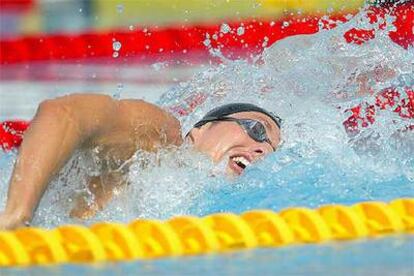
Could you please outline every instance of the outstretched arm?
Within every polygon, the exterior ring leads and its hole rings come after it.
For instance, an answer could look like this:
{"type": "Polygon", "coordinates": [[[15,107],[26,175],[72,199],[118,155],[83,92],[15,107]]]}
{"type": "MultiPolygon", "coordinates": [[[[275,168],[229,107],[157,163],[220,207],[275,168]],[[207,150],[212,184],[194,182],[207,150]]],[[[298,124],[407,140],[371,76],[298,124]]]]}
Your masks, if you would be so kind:
{"type": "MultiPolygon", "coordinates": [[[[139,148],[151,150],[153,145],[173,144],[178,145],[182,142],[179,121],[158,107],[140,100],[115,100],[108,96],[89,94],[75,94],[43,102],[39,107],[30,127],[26,133],[11,177],[6,206],[4,212],[0,213],[0,229],[8,229],[22,226],[26,221],[30,221],[37,206],[45,190],[52,179],[60,170],[72,155],[76,149],[102,143],[115,140],[128,146],[131,155],[139,148]]],[[[112,147],[118,147],[115,143],[112,147]]]]}
{"type": "Polygon", "coordinates": [[[0,228],[15,228],[30,220],[35,209],[50,180],[62,167],[72,154],[76,148],[80,147],[87,139],[108,128],[114,118],[109,114],[114,114],[117,108],[117,103],[109,97],[96,95],[74,95],[46,101],[41,103],[21,145],[17,161],[14,168],[10,183],[5,211],[0,215],[0,228]]]}

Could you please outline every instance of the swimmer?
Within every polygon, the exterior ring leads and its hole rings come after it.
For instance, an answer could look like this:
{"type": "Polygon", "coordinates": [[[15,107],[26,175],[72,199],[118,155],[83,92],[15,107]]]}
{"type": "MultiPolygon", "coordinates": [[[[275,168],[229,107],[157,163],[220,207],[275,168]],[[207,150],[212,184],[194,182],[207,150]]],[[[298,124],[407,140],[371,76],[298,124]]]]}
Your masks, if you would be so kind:
{"type": "Polygon", "coordinates": [[[240,175],[252,163],[277,150],[280,140],[280,117],[252,104],[239,103],[229,104],[216,108],[209,112],[182,138],[181,133],[181,126],[176,118],[161,108],[141,100],[116,100],[108,96],[92,94],[73,94],[41,103],[31,124],[24,137],[10,181],[5,210],[0,213],[0,229],[13,229],[29,224],[47,186],[76,151],[96,149],[98,158],[103,165],[100,177],[92,177],[89,181],[88,188],[94,195],[95,201],[92,205],[80,200],[70,216],[84,218],[92,216],[111,199],[115,187],[126,184],[124,175],[127,171],[118,169],[139,149],[152,152],[162,147],[178,146],[185,142],[192,144],[194,149],[208,155],[216,163],[227,159],[226,173],[233,175],[240,175]],[[107,182],[111,182],[112,191],[108,191],[107,182]]]}

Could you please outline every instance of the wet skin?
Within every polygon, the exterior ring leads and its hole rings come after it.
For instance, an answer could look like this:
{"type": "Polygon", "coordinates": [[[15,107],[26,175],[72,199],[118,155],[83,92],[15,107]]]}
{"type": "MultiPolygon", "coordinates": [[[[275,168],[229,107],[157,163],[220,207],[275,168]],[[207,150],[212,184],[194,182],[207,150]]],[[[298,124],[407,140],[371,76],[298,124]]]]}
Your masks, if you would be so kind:
{"type": "Polygon", "coordinates": [[[234,122],[225,121],[208,123],[199,128],[192,129],[189,135],[189,139],[193,144],[195,149],[210,156],[216,164],[224,159],[228,159],[226,173],[233,175],[239,175],[244,171],[245,167],[271,153],[276,149],[280,143],[280,130],[274,121],[264,114],[257,112],[241,112],[229,116],[240,119],[252,119],[257,120],[265,126],[267,134],[270,140],[272,145],[266,142],[258,142],[252,139],[241,126],[234,122]]]}

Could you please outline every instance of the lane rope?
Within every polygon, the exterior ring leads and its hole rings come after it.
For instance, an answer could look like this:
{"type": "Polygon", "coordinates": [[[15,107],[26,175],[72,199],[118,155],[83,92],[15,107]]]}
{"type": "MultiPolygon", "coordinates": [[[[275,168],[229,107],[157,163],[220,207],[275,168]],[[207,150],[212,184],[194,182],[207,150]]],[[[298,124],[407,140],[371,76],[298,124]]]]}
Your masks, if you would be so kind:
{"type": "Polygon", "coordinates": [[[126,224],[103,222],[97,223],[89,227],[78,225],[64,225],[50,230],[31,227],[18,229],[13,231],[0,231],[0,267],[43,265],[70,263],[86,263],[116,261],[145,260],[164,257],[182,256],[222,252],[263,247],[278,247],[296,244],[306,244],[375,237],[397,233],[414,234],[414,198],[399,198],[388,203],[371,201],[358,203],[352,206],[336,205],[327,205],[314,209],[300,207],[288,208],[278,212],[267,210],[252,210],[238,215],[230,213],[217,213],[202,217],[184,216],[174,217],[165,221],[138,219],[126,224]]]}
{"type": "MultiPolygon", "coordinates": [[[[220,48],[222,53],[233,58],[241,58],[260,53],[264,49],[263,44],[270,45],[274,42],[289,36],[301,34],[312,34],[318,32],[321,27],[329,29],[335,27],[338,23],[347,21],[347,14],[338,13],[329,15],[329,19],[320,15],[315,15],[279,17],[274,20],[258,19],[245,20],[240,22],[227,22],[231,30],[226,33],[220,32],[222,24],[204,24],[184,26],[142,28],[138,27],[132,31],[119,30],[101,31],[95,31],[71,34],[50,34],[0,40],[0,64],[8,64],[46,60],[56,60],[60,61],[77,59],[110,57],[114,55],[113,42],[119,42],[121,47],[117,53],[117,59],[111,59],[111,62],[120,61],[124,62],[134,61],[138,62],[153,61],[158,57],[176,59],[177,55],[190,58],[192,53],[196,56],[211,58],[205,43],[208,37],[216,39],[210,39],[211,47],[220,48]],[[239,26],[244,28],[242,36],[237,33],[239,26]]],[[[387,8],[370,7],[367,13],[370,23],[383,21],[385,13],[395,16],[394,31],[389,32],[390,39],[404,48],[413,47],[414,43],[414,5],[407,3],[396,7],[391,11],[387,8]]],[[[350,43],[361,44],[375,37],[375,31],[371,29],[361,29],[353,28],[344,34],[346,41],[350,43]]],[[[383,23],[380,27],[386,27],[383,23]]]]}

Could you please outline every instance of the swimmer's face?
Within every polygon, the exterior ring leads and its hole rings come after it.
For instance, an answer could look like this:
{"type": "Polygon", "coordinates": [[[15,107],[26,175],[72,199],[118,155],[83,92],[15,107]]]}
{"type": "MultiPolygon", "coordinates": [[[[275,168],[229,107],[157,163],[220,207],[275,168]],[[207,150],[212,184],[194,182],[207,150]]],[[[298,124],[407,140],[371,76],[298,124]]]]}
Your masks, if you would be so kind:
{"type": "Polygon", "coordinates": [[[211,156],[214,162],[217,163],[223,160],[228,160],[226,169],[227,173],[234,175],[240,175],[248,165],[262,158],[268,154],[273,152],[278,146],[280,142],[280,131],[274,121],[264,114],[257,112],[240,112],[228,116],[239,119],[251,119],[259,121],[265,126],[267,135],[271,143],[263,142],[258,142],[251,138],[241,126],[235,122],[221,121],[208,123],[199,128],[193,128],[188,136],[196,149],[211,156]]]}

